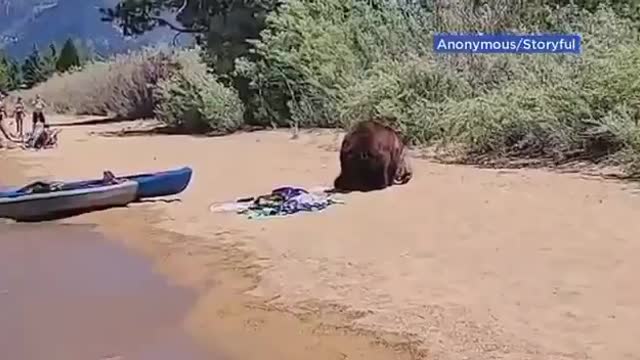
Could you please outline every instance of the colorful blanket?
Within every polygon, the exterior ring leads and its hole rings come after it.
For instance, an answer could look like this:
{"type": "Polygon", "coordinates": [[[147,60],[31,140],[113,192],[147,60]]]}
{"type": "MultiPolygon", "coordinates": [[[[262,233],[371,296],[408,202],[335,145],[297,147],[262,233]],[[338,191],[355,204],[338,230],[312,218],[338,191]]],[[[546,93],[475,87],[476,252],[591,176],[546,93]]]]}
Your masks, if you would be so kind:
{"type": "Polygon", "coordinates": [[[210,211],[227,211],[231,210],[244,215],[251,219],[267,217],[292,215],[301,212],[316,212],[321,211],[334,204],[338,204],[343,202],[325,193],[312,193],[302,188],[290,187],[281,187],[274,190],[269,194],[239,200],[231,204],[225,204],[211,207],[210,211]]]}

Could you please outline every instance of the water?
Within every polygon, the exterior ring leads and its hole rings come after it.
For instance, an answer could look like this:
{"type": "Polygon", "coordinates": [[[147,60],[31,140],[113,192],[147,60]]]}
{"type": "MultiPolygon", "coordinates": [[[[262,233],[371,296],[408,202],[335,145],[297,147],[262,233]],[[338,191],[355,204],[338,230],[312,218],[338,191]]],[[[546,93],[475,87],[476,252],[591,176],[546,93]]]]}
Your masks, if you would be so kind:
{"type": "Polygon", "coordinates": [[[193,341],[182,326],[183,319],[195,300],[195,294],[185,289],[171,286],[159,274],[154,274],[148,261],[119,247],[86,227],[58,225],[0,225],[0,345],[3,360],[80,360],[95,359],[180,360],[223,359],[206,352],[193,341]]]}

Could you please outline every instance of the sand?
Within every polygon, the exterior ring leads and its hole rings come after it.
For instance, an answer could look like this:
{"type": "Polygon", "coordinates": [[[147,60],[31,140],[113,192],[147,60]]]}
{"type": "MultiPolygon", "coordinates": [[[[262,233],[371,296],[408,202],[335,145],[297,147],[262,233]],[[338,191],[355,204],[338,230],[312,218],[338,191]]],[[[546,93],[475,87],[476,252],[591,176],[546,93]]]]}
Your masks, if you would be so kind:
{"type": "Polygon", "coordinates": [[[306,132],[294,141],[287,131],[254,132],[214,138],[150,134],[140,122],[64,127],[58,148],[41,152],[4,151],[13,165],[3,162],[3,170],[18,163],[23,172],[12,180],[45,176],[61,179],[94,177],[106,168],[120,174],[188,165],[194,167],[194,180],[179,202],[153,202],[76,217],[68,222],[96,222],[110,232],[128,232],[129,245],[154,257],[160,269],[179,282],[198,288],[204,293],[192,316],[192,325],[203,338],[216,339],[231,353],[244,359],[261,357],[260,350],[282,359],[396,358],[461,359],[640,359],[640,348],[634,335],[640,331],[640,292],[634,285],[640,246],[640,222],[635,221],[640,208],[634,185],[597,178],[539,170],[492,170],[437,164],[427,160],[413,159],[414,178],[409,184],[374,193],[345,195],[345,204],[333,206],[322,213],[253,221],[237,215],[208,212],[209,204],[268,192],[281,185],[329,186],[338,170],[337,151],[342,135],[328,131],[306,132]],[[236,289],[221,296],[206,291],[213,288],[236,289]],[[369,347],[374,338],[383,345],[369,347]]]}

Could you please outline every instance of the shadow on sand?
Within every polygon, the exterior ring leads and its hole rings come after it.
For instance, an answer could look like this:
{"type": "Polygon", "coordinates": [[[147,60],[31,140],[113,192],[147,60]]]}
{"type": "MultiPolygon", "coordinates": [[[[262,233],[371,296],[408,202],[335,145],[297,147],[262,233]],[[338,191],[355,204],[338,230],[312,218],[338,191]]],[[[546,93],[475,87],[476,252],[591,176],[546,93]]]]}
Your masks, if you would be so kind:
{"type": "Polygon", "coordinates": [[[180,202],[183,200],[179,199],[141,199],[133,203],[135,204],[136,203],[169,203],[180,202]]]}
{"type": "MultiPolygon", "coordinates": [[[[127,137],[150,136],[157,136],[178,135],[207,138],[214,137],[220,137],[228,135],[230,134],[226,132],[214,131],[197,131],[164,125],[159,125],[142,129],[123,129],[112,131],[99,131],[93,132],[91,134],[106,137],[127,137]]],[[[246,132],[255,132],[268,130],[264,127],[252,126],[243,128],[235,133],[246,132]]]]}
{"type": "MultiPolygon", "coordinates": [[[[161,124],[140,129],[124,129],[108,131],[100,130],[94,131],[90,131],[89,134],[107,137],[147,136],[159,135],[195,135],[193,134],[177,128],[164,125],[161,124]]],[[[59,123],[53,123],[52,126],[58,128],[63,128],[89,126],[94,126],[116,124],[123,124],[144,121],[144,119],[133,119],[118,117],[107,117],[103,118],[93,118],[71,122],[59,123]]],[[[197,136],[211,136],[216,134],[194,134],[197,136]]]]}
{"type": "Polygon", "coordinates": [[[91,134],[106,137],[127,137],[150,136],[184,135],[189,135],[199,137],[215,136],[215,134],[210,135],[208,134],[194,134],[172,127],[162,125],[156,126],[145,129],[124,129],[112,131],[99,131],[93,132],[91,134]]]}
{"type": "Polygon", "coordinates": [[[96,207],[86,208],[79,210],[75,210],[63,211],[44,215],[25,218],[15,219],[11,219],[18,223],[34,223],[51,221],[60,220],[72,217],[90,213],[98,212],[110,209],[121,208],[126,208],[129,206],[125,205],[126,206],[102,206],[96,207]]]}
{"type": "Polygon", "coordinates": [[[135,119],[131,119],[116,117],[100,117],[98,118],[92,118],[85,120],[81,120],[72,122],[58,123],[52,123],[52,126],[61,128],[66,127],[89,126],[100,125],[104,125],[116,123],[131,122],[135,119]]]}

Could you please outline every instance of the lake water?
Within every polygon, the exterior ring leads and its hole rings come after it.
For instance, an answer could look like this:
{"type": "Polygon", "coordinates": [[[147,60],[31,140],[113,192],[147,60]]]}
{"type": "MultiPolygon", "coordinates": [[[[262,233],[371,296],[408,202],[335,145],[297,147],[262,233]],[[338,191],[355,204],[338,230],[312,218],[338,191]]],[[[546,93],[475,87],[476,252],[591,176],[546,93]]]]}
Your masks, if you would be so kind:
{"type": "Polygon", "coordinates": [[[3,360],[81,360],[96,359],[123,360],[127,359],[146,360],[224,360],[222,356],[209,353],[195,343],[183,327],[183,321],[196,296],[192,291],[170,285],[163,277],[153,272],[149,261],[120,247],[87,227],[49,224],[24,225],[20,224],[0,224],[0,345],[3,360]]]}

